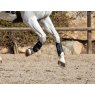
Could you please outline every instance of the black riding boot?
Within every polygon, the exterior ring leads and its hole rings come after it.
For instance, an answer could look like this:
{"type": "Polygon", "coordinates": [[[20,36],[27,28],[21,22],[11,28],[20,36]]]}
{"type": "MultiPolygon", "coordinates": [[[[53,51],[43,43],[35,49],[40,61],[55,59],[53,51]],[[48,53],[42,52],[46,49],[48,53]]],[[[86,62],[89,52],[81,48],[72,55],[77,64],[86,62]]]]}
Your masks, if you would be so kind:
{"type": "Polygon", "coordinates": [[[20,11],[16,11],[16,15],[17,17],[14,21],[13,19],[13,23],[23,22],[20,11]]]}

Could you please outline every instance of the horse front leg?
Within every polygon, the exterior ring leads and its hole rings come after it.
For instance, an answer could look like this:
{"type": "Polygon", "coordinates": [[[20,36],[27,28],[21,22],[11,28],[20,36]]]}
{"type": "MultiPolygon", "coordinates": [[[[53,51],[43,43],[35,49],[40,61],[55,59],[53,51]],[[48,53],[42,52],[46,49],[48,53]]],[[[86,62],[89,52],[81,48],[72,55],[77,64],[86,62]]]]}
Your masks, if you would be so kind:
{"type": "Polygon", "coordinates": [[[46,35],[39,24],[36,18],[37,17],[32,17],[34,18],[29,18],[28,22],[27,23],[36,34],[38,35],[39,39],[37,43],[33,46],[33,49],[32,47],[27,49],[25,55],[28,56],[38,51],[39,49],[40,51],[40,49],[46,40],[46,35]]]}
{"type": "Polygon", "coordinates": [[[52,34],[56,43],[56,47],[57,51],[59,57],[58,64],[64,67],[65,67],[65,62],[64,53],[60,39],[59,35],[56,30],[50,18],[51,17],[48,17],[42,20],[41,21],[42,24],[46,31],[52,34]]]}

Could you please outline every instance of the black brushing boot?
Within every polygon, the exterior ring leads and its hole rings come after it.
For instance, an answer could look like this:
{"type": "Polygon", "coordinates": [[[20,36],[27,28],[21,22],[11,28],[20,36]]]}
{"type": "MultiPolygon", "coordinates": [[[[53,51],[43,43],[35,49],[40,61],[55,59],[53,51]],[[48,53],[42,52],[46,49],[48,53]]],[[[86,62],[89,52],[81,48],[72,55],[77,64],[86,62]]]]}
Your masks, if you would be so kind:
{"type": "MultiPolygon", "coordinates": [[[[62,46],[62,44],[60,43],[56,43],[57,52],[59,57],[61,58],[63,56],[60,54],[64,53],[62,46]]],[[[61,60],[59,60],[58,63],[60,66],[65,67],[65,62],[61,60]]]]}

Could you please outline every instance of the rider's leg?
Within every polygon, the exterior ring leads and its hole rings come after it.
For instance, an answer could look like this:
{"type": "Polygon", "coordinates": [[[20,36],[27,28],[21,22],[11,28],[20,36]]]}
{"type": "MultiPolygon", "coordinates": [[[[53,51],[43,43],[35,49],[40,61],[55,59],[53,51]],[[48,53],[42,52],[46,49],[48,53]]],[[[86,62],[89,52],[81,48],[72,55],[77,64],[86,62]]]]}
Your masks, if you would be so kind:
{"type": "Polygon", "coordinates": [[[12,23],[23,22],[20,11],[16,11],[16,19],[12,21],[14,22],[12,23]]]}

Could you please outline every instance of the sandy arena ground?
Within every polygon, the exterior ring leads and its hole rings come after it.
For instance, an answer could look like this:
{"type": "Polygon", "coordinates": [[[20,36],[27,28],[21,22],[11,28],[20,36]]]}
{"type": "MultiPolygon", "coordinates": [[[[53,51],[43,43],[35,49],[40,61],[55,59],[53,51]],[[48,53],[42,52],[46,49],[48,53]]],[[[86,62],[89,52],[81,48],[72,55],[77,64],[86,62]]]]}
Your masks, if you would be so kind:
{"type": "Polygon", "coordinates": [[[24,54],[19,54],[15,55],[11,54],[1,54],[1,56],[3,59],[3,63],[0,64],[0,83],[23,84],[24,82],[24,84],[28,83],[26,84],[44,83],[48,84],[49,83],[67,84],[68,83],[81,83],[85,84],[90,83],[95,83],[95,55],[88,55],[84,54],[80,55],[67,55],[65,56],[66,60],[66,67],[64,68],[60,67],[57,63],[58,59],[56,52],[56,50],[53,46],[47,45],[49,46],[44,46],[39,52],[29,57],[25,57],[24,54]]]}

